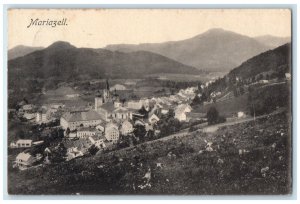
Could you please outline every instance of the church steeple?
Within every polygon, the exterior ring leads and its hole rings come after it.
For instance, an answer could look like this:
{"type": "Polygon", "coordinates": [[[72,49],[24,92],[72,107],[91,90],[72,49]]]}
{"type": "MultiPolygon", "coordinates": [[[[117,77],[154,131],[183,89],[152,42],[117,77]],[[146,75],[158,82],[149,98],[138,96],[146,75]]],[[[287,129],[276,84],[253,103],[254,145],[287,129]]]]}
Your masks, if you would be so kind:
{"type": "Polygon", "coordinates": [[[110,88],[109,87],[109,83],[107,78],[106,81],[106,89],[108,92],[110,88]]]}

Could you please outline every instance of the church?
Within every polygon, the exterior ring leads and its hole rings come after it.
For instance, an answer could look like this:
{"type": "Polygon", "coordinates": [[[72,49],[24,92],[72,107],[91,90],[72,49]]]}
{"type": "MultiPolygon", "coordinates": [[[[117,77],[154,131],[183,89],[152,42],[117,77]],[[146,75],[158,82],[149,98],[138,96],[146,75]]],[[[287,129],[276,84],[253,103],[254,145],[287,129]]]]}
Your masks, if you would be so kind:
{"type": "Polygon", "coordinates": [[[114,91],[113,95],[110,90],[108,80],[106,80],[106,87],[103,91],[103,92],[102,96],[96,96],[95,99],[95,110],[101,117],[103,121],[109,122],[113,120],[119,122],[119,121],[123,121],[128,119],[132,119],[132,111],[124,107],[123,108],[123,103],[120,102],[119,96],[114,91]]]}

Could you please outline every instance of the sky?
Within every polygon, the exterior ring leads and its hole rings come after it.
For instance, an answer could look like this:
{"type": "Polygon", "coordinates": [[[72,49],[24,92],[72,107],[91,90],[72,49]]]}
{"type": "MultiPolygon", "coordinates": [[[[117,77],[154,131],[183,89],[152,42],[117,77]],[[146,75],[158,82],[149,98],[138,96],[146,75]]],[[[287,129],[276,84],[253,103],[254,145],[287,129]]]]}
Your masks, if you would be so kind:
{"type": "Polygon", "coordinates": [[[18,45],[35,46],[39,46],[46,47],[56,41],[66,41],[77,47],[83,47],[100,48],[110,44],[126,44],[155,43],[187,39],[200,34],[212,28],[221,28],[241,34],[253,37],[264,35],[270,35],[282,37],[287,37],[291,36],[291,15],[290,10],[286,9],[81,9],[11,9],[8,13],[8,48],[10,49],[18,45]],[[29,26],[31,19],[37,19],[42,20],[58,20],[67,19],[67,25],[54,27],[46,26],[29,26]]]}

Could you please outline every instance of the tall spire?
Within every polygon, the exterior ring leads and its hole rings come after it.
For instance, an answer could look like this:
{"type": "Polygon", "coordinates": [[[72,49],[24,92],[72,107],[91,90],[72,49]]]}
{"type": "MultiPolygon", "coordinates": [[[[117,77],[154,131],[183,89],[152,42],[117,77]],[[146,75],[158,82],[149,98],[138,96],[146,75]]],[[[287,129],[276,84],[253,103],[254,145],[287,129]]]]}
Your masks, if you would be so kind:
{"type": "Polygon", "coordinates": [[[109,90],[109,86],[108,79],[106,79],[106,88],[108,92],[109,90]]]}

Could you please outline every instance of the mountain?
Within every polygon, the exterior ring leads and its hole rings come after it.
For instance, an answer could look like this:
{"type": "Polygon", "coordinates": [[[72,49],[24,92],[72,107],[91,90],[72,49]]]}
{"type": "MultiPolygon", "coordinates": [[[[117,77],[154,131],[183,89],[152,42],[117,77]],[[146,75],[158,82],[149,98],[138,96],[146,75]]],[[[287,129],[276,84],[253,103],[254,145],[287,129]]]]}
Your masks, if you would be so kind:
{"type": "Polygon", "coordinates": [[[198,74],[201,72],[195,68],[185,65],[163,56],[153,53],[145,51],[140,51],[128,53],[116,52],[103,49],[77,48],[66,42],[57,42],[44,49],[31,53],[25,56],[8,61],[8,73],[10,85],[15,85],[18,81],[39,80],[48,80],[73,81],[82,79],[86,80],[94,78],[139,78],[144,77],[148,74],[171,73],[194,74],[198,74]]]}
{"type": "Polygon", "coordinates": [[[229,31],[221,29],[211,29],[204,33],[189,39],[179,41],[175,41],[160,43],[153,43],[134,45],[118,44],[120,45],[109,45],[104,48],[112,51],[133,52],[131,51],[143,50],[157,53],[187,65],[195,67],[202,70],[227,72],[241,64],[244,61],[250,58],[271,48],[271,47],[261,43],[252,38],[229,31]]]}
{"type": "Polygon", "coordinates": [[[284,44],[291,42],[291,38],[289,37],[278,37],[269,35],[265,35],[263,36],[259,36],[254,38],[254,39],[263,44],[265,44],[265,45],[270,47],[275,48],[284,44]]]}
{"type": "Polygon", "coordinates": [[[238,76],[246,79],[247,78],[253,77],[264,72],[270,72],[280,73],[284,75],[284,73],[289,72],[290,72],[291,62],[291,45],[292,44],[288,43],[274,49],[260,54],[246,61],[236,68],[231,71],[230,70],[229,76],[238,76]]]}
{"type": "Polygon", "coordinates": [[[20,45],[18,46],[17,46],[9,50],[8,51],[8,60],[14,59],[20,57],[24,56],[35,51],[43,49],[43,47],[33,47],[21,45],[20,45]]]}

